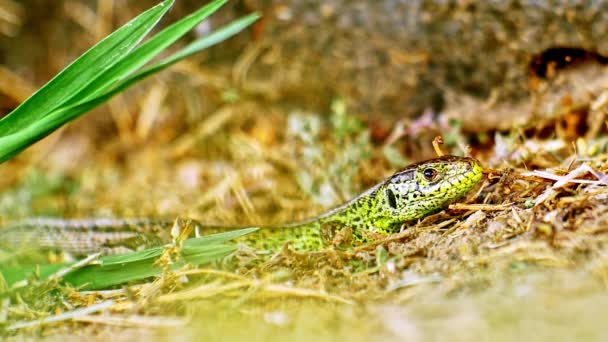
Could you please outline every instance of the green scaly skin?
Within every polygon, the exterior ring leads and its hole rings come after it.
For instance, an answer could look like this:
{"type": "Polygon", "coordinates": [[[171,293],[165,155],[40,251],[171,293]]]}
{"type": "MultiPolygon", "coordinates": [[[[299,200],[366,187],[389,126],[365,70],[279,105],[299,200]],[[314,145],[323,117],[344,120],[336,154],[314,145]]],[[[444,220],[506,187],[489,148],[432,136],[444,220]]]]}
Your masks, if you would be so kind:
{"type": "Polygon", "coordinates": [[[408,166],[344,204],[315,217],[299,222],[272,227],[264,227],[257,233],[241,239],[262,249],[275,250],[289,241],[291,248],[297,251],[319,250],[329,245],[342,244],[359,244],[371,241],[382,235],[398,232],[404,223],[422,218],[432,213],[437,212],[463,197],[478,185],[483,178],[483,167],[476,159],[451,156],[445,156],[408,166]],[[335,241],[338,235],[340,241],[335,241]]]}
{"type": "MultiPolygon", "coordinates": [[[[462,198],[479,184],[483,177],[483,168],[476,159],[451,156],[445,156],[408,166],[344,204],[315,217],[299,222],[266,227],[241,239],[258,249],[275,251],[289,241],[292,249],[303,252],[322,249],[332,245],[348,245],[364,243],[383,235],[398,232],[404,223],[419,219],[444,208],[449,204],[462,198]]],[[[0,229],[0,241],[12,246],[27,245],[48,249],[63,250],[76,255],[84,255],[105,249],[110,254],[170,242],[169,230],[173,224],[173,220],[131,219],[83,219],[69,220],[46,218],[35,218],[14,223],[5,229],[0,229]]],[[[240,228],[211,226],[191,221],[204,234],[240,228]]]]}

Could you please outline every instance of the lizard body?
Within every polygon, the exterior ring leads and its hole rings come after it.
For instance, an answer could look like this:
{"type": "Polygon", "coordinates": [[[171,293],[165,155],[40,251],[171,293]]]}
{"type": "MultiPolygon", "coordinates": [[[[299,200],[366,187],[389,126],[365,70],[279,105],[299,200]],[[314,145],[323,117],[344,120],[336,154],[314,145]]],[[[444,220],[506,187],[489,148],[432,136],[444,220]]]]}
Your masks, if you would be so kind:
{"type": "MultiPolygon", "coordinates": [[[[293,249],[300,251],[318,250],[330,244],[340,243],[357,244],[372,240],[380,235],[398,232],[404,223],[418,219],[444,208],[449,204],[463,197],[480,183],[483,177],[483,168],[476,159],[450,156],[445,156],[408,166],[347,202],[322,214],[300,222],[264,227],[259,232],[243,238],[264,249],[275,249],[290,240],[293,249]],[[336,242],[337,237],[343,240],[336,242]]],[[[83,255],[103,249],[111,253],[163,244],[171,241],[170,234],[171,220],[131,219],[78,219],[70,220],[46,218],[35,218],[16,222],[0,230],[0,243],[12,246],[28,244],[42,248],[63,250],[74,254],[83,255]]],[[[210,226],[193,221],[195,225],[206,233],[239,228],[210,226]]]]}

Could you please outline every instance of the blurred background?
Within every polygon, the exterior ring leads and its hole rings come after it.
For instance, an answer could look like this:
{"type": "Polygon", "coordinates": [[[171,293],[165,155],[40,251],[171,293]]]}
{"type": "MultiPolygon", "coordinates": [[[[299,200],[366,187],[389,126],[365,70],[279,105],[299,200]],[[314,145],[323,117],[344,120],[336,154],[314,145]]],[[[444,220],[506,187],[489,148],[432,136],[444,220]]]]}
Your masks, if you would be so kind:
{"type": "MultiPolygon", "coordinates": [[[[330,120],[332,114],[359,122],[370,136],[358,139],[380,152],[371,154],[375,167],[364,167],[359,182],[365,185],[408,162],[434,156],[430,142],[435,135],[443,134],[449,151],[462,154],[469,145],[476,156],[492,150],[496,134],[509,133],[516,127],[527,138],[557,134],[567,145],[581,136],[594,137],[605,129],[595,112],[590,114],[589,104],[602,91],[605,81],[604,65],[608,44],[604,38],[608,28],[608,2],[534,1],[280,1],[232,1],[191,33],[190,39],[203,35],[235,18],[257,10],[264,16],[242,34],[191,58],[119,96],[34,146],[0,170],[0,186],[11,186],[28,175],[20,167],[42,167],[49,174],[67,175],[87,165],[138,165],[137,156],[146,155],[146,171],[161,170],[167,164],[192,158],[238,162],[244,150],[230,152],[230,146],[238,136],[257,146],[253,149],[271,151],[283,164],[293,156],[280,150],[296,149],[287,127],[308,127],[306,120],[330,120]]],[[[157,1],[1,0],[0,7],[0,114],[6,114],[86,49],[157,1]]],[[[160,25],[175,21],[201,6],[201,1],[179,0],[160,25]]],[[[337,136],[334,131],[315,132],[322,138],[337,136]]],[[[340,200],[336,194],[328,203],[340,200]]],[[[197,172],[190,177],[200,179],[197,172]]]]}
{"type": "MultiPolygon", "coordinates": [[[[593,60],[592,54],[608,54],[608,44],[603,38],[608,28],[607,2],[535,1],[338,1],[247,1],[232,1],[191,35],[202,35],[235,18],[257,10],[264,15],[248,32],[188,60],[143,87],[154,87],[153,82],[161,83],[163,102],[171,102],[171,119],[148,128],[135,108],[144,96],[154,97],[160,88],[135,91],[101,110],[112,115],[87,116],[87,121],[97,123],[88,136],[119,132],[125,140],[134,131],[139,138],[162,125],[163,135],[175,135],[227,102],[238,104],[253,102],[269,110],[327,112],[333,99],[341,98],[352,113],[367,121],[374,129],[374,138],[385,139],[395,120],[418,117],[426,111],[458,118],[466,131],[476,132],[510,128],[528,120],[532,112],[545,115],[545,110],[533,107],[528,98],[539,87],[531,76],[547,77],[544,65],[552,61],[559,62],[573,56],[576,61],[593,60]],[[552,48],[576,48],[584,50],[575,55],[571,52],[558,53],[535,67],[533,61],[552,48]]],[[[2,0],[1,13],[2,112],[6,113],[90,46],[156,1],[86,1],[2,0]]],[[[164,21],[169,23],[201,6],[201,1],[182,0],[177,2],[164,21]]]]}

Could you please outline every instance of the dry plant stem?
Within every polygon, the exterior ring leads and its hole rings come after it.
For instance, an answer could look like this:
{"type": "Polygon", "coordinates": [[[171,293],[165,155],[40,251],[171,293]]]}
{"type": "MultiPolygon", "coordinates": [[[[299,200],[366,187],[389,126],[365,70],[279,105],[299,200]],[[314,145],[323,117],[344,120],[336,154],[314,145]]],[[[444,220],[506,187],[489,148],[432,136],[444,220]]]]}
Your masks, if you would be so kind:
{"type": "Polygon", "coordinates": [[[128,295],[128,291],[125,289],[116,289],[114,290],[110,290],[88,291],[79,291],[78,293],[82,296],[94,296],[98,298],[106,299],[119,297],[128,295]]]}
{"type": "Polygon", "coordinates": [[[267,42],[261,41],[249,45],[247,49],[241,54],[236,62],[232,71],[232,78],[235,83],[247,88],[247,75],[250,67],[253,63],[267,46],[267,42]]]}
{"type": "Polygon", "coordinates": [[[487,175],[489,178],[493,176],[500,177],[502,177],[505,173],[505,171],[495,169],[485,168],[484,167],[483,174],[487,175]]]}
{"type": "Polygon", "coordinates": [[[438,157],[442,157],[444,154],[440,147],[440,145],[443,145],[444,143],[442,136],[436,136],[433,141],[432,144],[436,154],[437,154],[438,157]]]}
{"type": "Polygon", "coordinates": [[[588,119],[588,123],[590,127],[588,131],[585,135],[585,140],[591,140],[596,138],[599,134],[606,121],[606,117],[608,113],[608,91],[604,90],[591,104],[590,109],[590,113],[588,119]]]}
{"type": "Polygon", "coordinates": [[[420,277],[413,279],[408,279],[393,283],[385,289],[385,294],[397,291],[397,290],[422,284],[435,283],[440,282],[443,278],[439,275],[436,274],[425,277],[420,277]]]}
{"type": "Polygon", "coordinates": [[[85,266],[93,263],[97,261],[101,255],[101,253],[96,253],[90,255],[84,259],[81,260],[69,266],[58,271],[54,274],[49,277],[50,281],[58,280],[62,278],[67,274],[77,269],[81,268],[85,266]]]}
{"type": "Polygon", "coordinates": [[[124,327],[155,329],[162,329],[181,328],[187,324],[186,320],[174,317],[166,316],[154,316],[134,315],[126,316],[104,315],[96,316],[88,315],[84,315],[73,318],[74,321],[84,323],[90,323],[124,327]]]}
{"type": "Polygon", "coordinates": [[[545,181],[556,181],[552,188],[559,188],[569,183],[605,185],[608,185],[608,176],[605,174],[598,171],[584,163],[564,175],[559,175],[546,171],[542,171],[538,170],[521,174],[522,179],[527,179],[525,177],[533,177],[529,179],[539,178],[545,181]],[[578,179],[576,178],[588,173],[591,174],[598,179],[596,180],[578,179]]]}
{"type": "Polygon", "coordinates": [[[351,305],[356,304],[352,301],[336,295],[329,294],[324,291],[317,291],[308,289],[291,287],[279,284],[270,284],[263,287],[262,296],[284,296],[305,298],[309,298],[320,299],[325,301],[334,302],[351,305]]]}
{"type": "Polygon", "coordinates": [[[183,276],[206,275],[213,275],[227,278],[231,279],[244,281],[249,279],[245,277],[234,273],[213,269],[190,269],[192,270],[178,271],[177,274],[179,276],[183,276]]]}
{"type": "Polygon", "coordinates": [[[231,106],[223,106],[210,115],[193,129],[195,133],[182,136],[173,143],[172,142],[170,154],[173,159],[182,156],[193,148],[198,141],[202,141],[211,135],[219,131],[233,119],[237,113],[237,110],[231,106]]]}
{"type": "Polygon", "coordinates": [[[27,81],[15,73],[4,66],[0,66],[0,93],[1,93],[9,97],[18,103],[22,102],[33,93],[35,92],[35,87],[27,81]]]}
{"type": "Polygon", "coordinates": [[[518,173],[516,172],[499,170],[495,169],[485,168],[483,172],[490,180],[506,176],[508,177],[535,182],[549,182],[546,178],[541,177],[529,172],[527,173],[518,173]]]}
{"type": "Polygon", "coordinates": [[[209,284],[205,284],[196,288],[185,291],[177,292],[161,296],[157,300],[162,303],[195,299],[202,299],[214,297],[220,295],[233,295],[231,291],[238,290],[237,296],[242,296],[244,292],[239,289],[251,288],[249,289],[255,289],[259,296],[277,296],[300,297],[314,298],[334,302],[338,302],[346,304],[352,304],[351,301],[338,296],[325,293],[325,292],[286,286],[277,284],[268,284],[263,281],[247,279],[245,278],[241,280],[226,284],[219,284],[213,283],[209,284]]]}
{"type": "Polygon", "coordinates": [[[502,211],[510,209],[514,203],[496,204],[474,204],[460,203],[450,204],[449,209],[452,210],[473,210],[478,211],[476,210],[487,211],[502,211]]]}
{"type": "Polygon", "coordinates": [[[429,226],[421,227],[414,227],[408,228],[399,233],[390,236],[384,239],[379,240],[368,243],[357,247],[352,250],[352,252],[347,252],[355,256],[358,252],[362,252],[374,250],[378,246],[389,242],[396,241],[400,241],[407,238],[412,238],[416,236],[421,232],[426,231],[438,230],[443,228],[457,221],[458,219],[454,218],[442,222],[438,224],[429,226]]]}
{"type": "Polygon", "coordinates": [[[469,215],[465,221],[459,222],[451,227],[442,234],[445,236],[451,234],[455,231],[461,229],[467,229],[474,226],[484,220],[487,216],[483,211],[477,211],[473,212],[470,216],[469,215]]]}
{"type": "Polygon", "coordinates": [[[109,300],[103,302],[57,315],[50,316],[45,318],[31,321],[23,322],[19,322],[9,325],[5,330],[12,331],[27,328],[46,325],[63,321],[72,320],[76,318],[76,317],[90,315],[90,314],[108,309],[114,305],[114,301],[109,300]]]}

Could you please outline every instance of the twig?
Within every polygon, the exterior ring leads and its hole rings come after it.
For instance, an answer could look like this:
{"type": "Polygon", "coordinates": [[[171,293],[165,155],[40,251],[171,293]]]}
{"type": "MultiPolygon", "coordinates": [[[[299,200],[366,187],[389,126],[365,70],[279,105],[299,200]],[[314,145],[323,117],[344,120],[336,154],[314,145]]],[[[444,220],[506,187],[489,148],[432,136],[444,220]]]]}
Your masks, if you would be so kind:
{"type": "Polygon", "coordinates": [[[79,261],[67,267],[61,269],[55,273],[51,275],[48,279],[52,281],[57,280],[63,278],[67,274],[77,269],[81,268],[90,264],[101,256],[101,253],[94,253],[79,261]]]}
{"type": "Polygon", "coordinates": [[[105,310],[109,308],[113,305],[115,301],[109,300],[107,301],[81,308],[61,314],[48,317],[36,320],[24,322],[18,322],[11,325],[6,328],[6,330],[10,331],[37,326],[40,326],[63,321],[74,319],[77,317],[82,316],[89,315],[93,313],[105,310]]]}
{"type": "Polygon", "coordinates": [[[442,136],[436,136],[433,141],[432,144],[436,154],[437,154],[438,157],[442,157],[444,154],[440,147],[440,145],[443,145],[444,143],[442,136]]]}
{"type": "Polygon", "coordinates": [[[424,227],[411,227],[406,229],[398,234],[394,234],[388,237],[383,239],[377,240],[355,247],[351,252],[355,254],[362,251],[366,251],[376,247],[379,245],[394,241],[403,239],[407,237],[413,236],[423,231],[427,231],[440,229],[451,224],[458,219],[454,218],[449,220],[444,221],[438,224],[424,227]]]}
{"type": "Polygon", "coordinates": [[[173,293],[160,296],[157,300],[162,303],[171,302],[182,300],[201,299],[210,298],[225,292],[229,291],[234,290],[252,285],[252,281],[249,280],[245,281],[240,281],[221,286],[210,286],[209,283],[190,290],[173,293]]]}
{"type": "Polygon", "coordinates": [[[85,323],[92,323],[124,327],[153,328],[157,329],[172,328],[177,328],[182,327],[188,323],[185,320],[173,317],[165,316],[154,316],[154,317],[138,315],[129,316],[101,315],[94,316],[88,315],[84,315],[73,319],[75,321],[85,323]]]}
{"type": "Polygon", "coordinates": [[[290,287],[284,285],[276,284],[268,284],[262,288],[265,292],[274,294],[285,295],[289,295],[297,297],[317,298],[329,301],[337,302],[345,304],[354,304],[354,302],[350,300],[334,295],[328,294],[324,292],[307,289],[300,288],[290,287]]]}
{"type": "Polygon", "coordinates": [[[218,270],[212,269],[192,269],[188,270],[176,272],[178,276],[184,276],[199,275],[206,274],[215,275],[227,278],[235,279],[240,280],[249,280],[245,277],[234,273],[218,270]]]}
{"type": "Polygon", "coordinates": [[[557,188],[562,187],[569,183],[582,184],[608,185],[608,177],[607,175],[595,170],[586,164],[584,162],[583,164],[571,171],[565,175],[557,175],[547,171],[536,171],[525,173],[522,175],[542,178],[557,181],[553,184],[553,188],[557,188]],[[587,173],[591,174],[597,178],[597,180],[576,179],[578,177],[587,173]]]}
{"type": "Polygon", "coordinates": [[[334,295],[328,294],[324,292],[315,290],[300,288],[290,287],[278,284],[266,284],[260,281],[245,279],[247,280],[238,281],[224,285],[218,286],[211,286],[208,284],[186,291],[164,295],[158,298],[158,302],[172,302],[180,300],[203,299],[213,297],[220,294],[227,294],[231,291],[243,288],[253,288],[265,295],[289,295],[299,297],[315,298],[347,304],[353,304],[353,302],[344,298],[334,295]]]}
{"type": "Polygon", "coordinates": [[[498,204],[476,204],[458,203],[449,205],[448,209],[453,210],[470,210],[493,211],[501,211],[508,210],[514,203],[498,204]]]}

